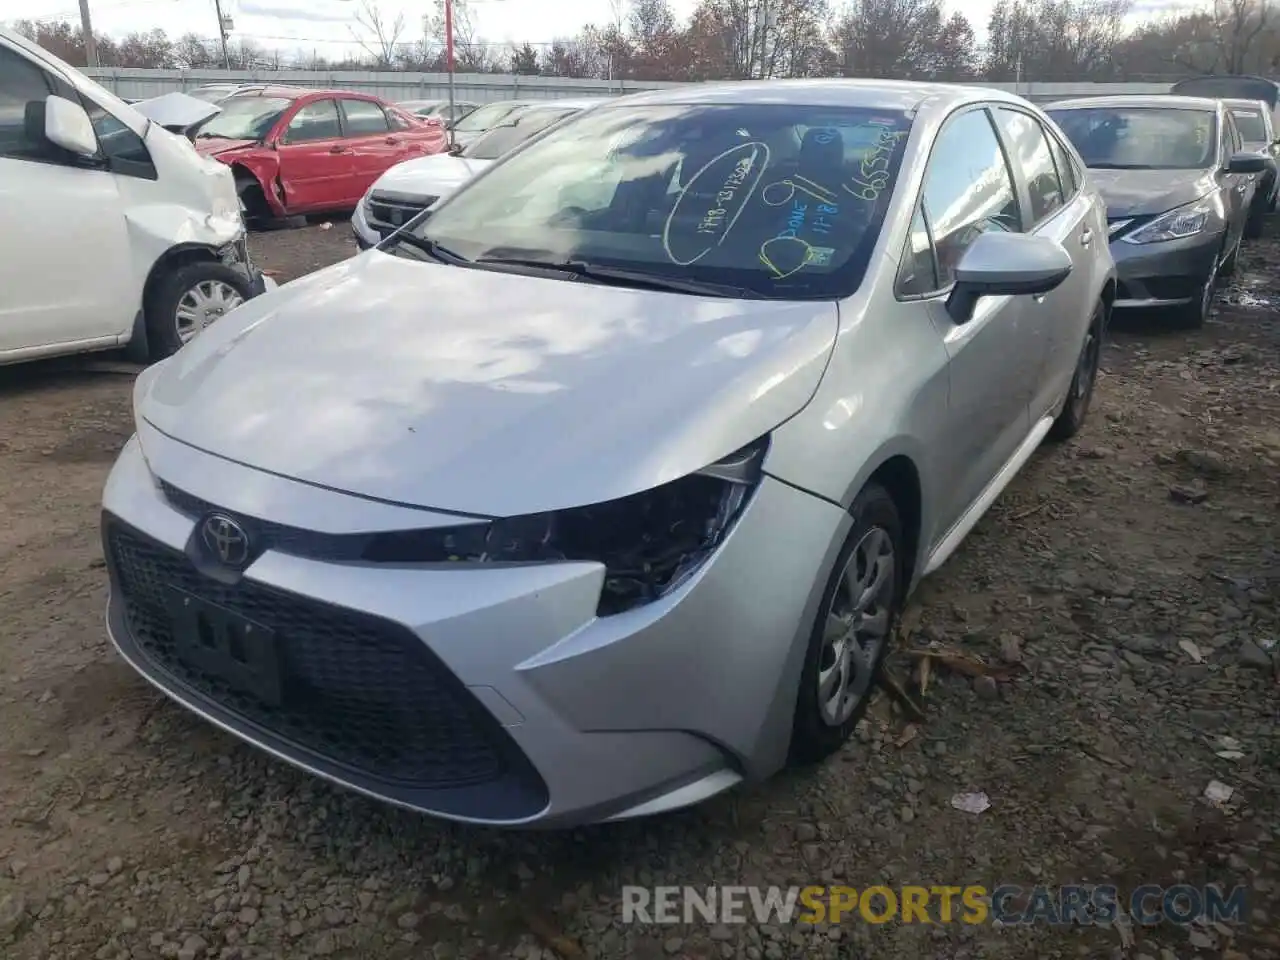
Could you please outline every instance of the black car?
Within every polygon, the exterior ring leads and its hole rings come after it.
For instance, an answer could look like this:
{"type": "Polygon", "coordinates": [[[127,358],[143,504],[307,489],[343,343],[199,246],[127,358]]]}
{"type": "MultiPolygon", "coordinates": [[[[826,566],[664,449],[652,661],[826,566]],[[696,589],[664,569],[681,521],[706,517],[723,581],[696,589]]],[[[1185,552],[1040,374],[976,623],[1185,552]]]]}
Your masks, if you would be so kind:
{"type": "Polygon", "coordinates": [[[1052,104],[1047,110],[1079,152],[1088,168],[1089,179],[1107,201],[1110,243],[1120,282],[1115,308],[1160,308],[1178,325],[1199,326],[1208,318],[1218,278],[1234,270],[1259,176],[1267,172],[1271,162],[1260,153],[1247,151],[1230,111],[1221,100],[1167,95],[1091,97],[1052,104]]]}

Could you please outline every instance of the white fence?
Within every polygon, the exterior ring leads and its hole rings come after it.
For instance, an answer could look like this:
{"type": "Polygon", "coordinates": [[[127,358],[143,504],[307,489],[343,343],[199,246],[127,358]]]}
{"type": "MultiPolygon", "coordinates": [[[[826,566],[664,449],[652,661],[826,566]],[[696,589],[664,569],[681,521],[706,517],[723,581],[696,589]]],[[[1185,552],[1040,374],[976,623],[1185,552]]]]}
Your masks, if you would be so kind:
{"type": "MultiPolygon", "coordinates": [[[[85,71],[122,98],[143,99],[174,91],[187,91],[206,84],[220,82],[266,82],[289,85],[344,89],[375,94],[391,101],[418,99],[448,99],[448,75],[439,73],[381,72],[173,70],[99,68],[85,71]]],[[[488,74],[455,74],[455,95],[458,100],[481,103],[514,98],[541,99],[619,94],[680,85],[672,82],[612,81],[550,77],[488,74]]],[[[1112,84],[1086,83],[989,83],[991,87],[1014,91],[1034,101],[1044,102],[1071,97],[1112,94],[1167,93],[1168,83],[1134,83],[1112,84]]]]}

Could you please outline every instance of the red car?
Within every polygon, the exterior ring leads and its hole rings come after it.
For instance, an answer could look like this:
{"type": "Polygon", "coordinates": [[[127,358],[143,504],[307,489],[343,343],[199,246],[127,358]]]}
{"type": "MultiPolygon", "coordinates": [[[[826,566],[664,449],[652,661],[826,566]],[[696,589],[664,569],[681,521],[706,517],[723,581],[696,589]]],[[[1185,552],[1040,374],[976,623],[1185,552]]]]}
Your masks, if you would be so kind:
{"type": "Polygon", "coordinates": [[[251,220],[354,209],[370,185],[391,166],[411,158],[445,152],[448,136],[439,121],[419,118],[374,96],[344,91],[269,86],[222,100],[222,111],[199,126],[193,136],[197,151],[232,166],[245,214],[251,220]]]}

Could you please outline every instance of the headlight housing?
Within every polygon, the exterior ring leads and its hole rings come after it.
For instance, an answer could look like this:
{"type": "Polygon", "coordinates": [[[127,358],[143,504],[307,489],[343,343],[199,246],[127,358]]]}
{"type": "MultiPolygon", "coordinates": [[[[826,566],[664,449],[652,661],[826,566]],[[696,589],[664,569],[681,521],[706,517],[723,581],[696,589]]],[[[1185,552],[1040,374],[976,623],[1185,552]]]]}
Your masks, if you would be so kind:
{"type": "Polygon", "coordinates": [[[1202,232],[1215,216],[1216,211],[1212,201],[1206,198],[1170,211],[1162,215],[1122,238],[1126,242],[1134,244],[1145,244],[1187,238],[1202,232]]]}
{"type": "MultiPolygon", "coordinates": [[[[449,527],[360,534],[324,534],[241,516],[258,553],[269,550],[333,562],[405,564],[514,564],[580,561],[603,563],[606,573],[596,613],[604,617],[650,603],[677,588],[702,566],[729,533],[759,483],[768,443],[766,436],[707,467],[656,488],[611,501],[545,513],[471,522],[449,527]]],[[[174,508],[194,519],[217,508],[160,480],[161,491],[174,508]]]]}
{"type": "Polygon", "coordinates": [[[682,584],[715,550],[734,523],[758,483],[767,446],[766,437],[703,469],[656,488],[612,501],[541,514],[521,516],[448,528],[371,535],[360,558],[366,562],[401,563],[443,562],[510,563],[586,561],[603,563],[607,570],[597,612],[602,616],[622,612],[657,599],[682,584]]]}

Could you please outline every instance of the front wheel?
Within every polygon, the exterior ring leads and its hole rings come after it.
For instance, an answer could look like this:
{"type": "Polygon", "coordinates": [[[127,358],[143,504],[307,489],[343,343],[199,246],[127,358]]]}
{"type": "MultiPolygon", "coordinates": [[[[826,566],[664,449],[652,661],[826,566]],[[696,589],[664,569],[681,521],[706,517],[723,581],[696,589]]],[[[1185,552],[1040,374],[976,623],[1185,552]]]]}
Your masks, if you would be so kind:
{"type": "Polygon", "coordinates": [[[852,733],[857,722],[869,704],[897,618],[906,572],[903,561],[905,554],[901,522],[895,502],[885,489],[874,483],[865,487],[852,504],[853,525],[825,590],[804,662],[793,725],[791,760],[798,763],[818,762],[839,749],[852,733]]]}
{"type": "Polygon", "coordinates": [[[1096,307],[1080,351],[1067,399],[1062,410],[1048,432],[1047,439],[1054,441],[1063,441],[1075,436],[1083,426],[1087,416],[1096,383],[1106,326],[1107,306],[1100,300],[1096,307]]]}
{"type": "Polygon", "coordinates": [[[1220,269],[1220,260],[1216,256],[1195,301],[1172,310],[1170,316],[1173,325],[1183,329],[1197,329],[1203,327],[1211,315],[1220,269]]]}
{"type": "Polygon", "coordinates": [[[152,359],[160,360],[173,354],[202,330],[228,312],[252,297],[250,279],[242,272],[213,261],[199,261],[184,265],[173,271],[159,281],[148,298],[144,313],[152,359]]]}

